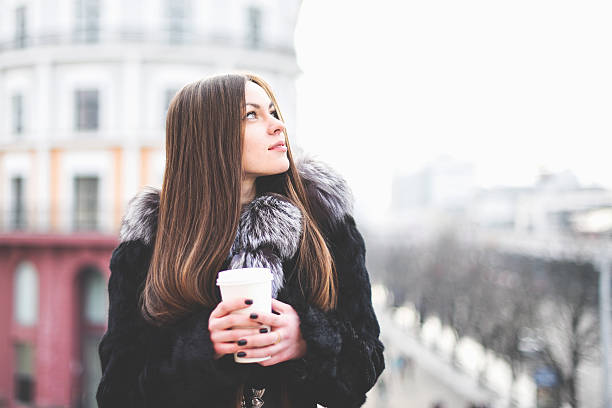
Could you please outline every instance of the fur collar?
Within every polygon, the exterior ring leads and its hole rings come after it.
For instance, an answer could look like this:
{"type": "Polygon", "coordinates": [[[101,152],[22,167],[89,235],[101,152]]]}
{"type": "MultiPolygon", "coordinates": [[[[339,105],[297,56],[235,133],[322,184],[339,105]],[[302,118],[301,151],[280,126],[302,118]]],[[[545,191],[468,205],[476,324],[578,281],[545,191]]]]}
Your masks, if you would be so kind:
{"type": "MultiPolygon", "coordinates": [[[[302,213],[285,198],[277,194],[270,194],[256,198],[243,208],[236,237],[228,257],[229,264],[231,269],[243,267],[269,267],[273,273],[273,297],[282,286],[283,277],[282,268],[282,261],[290,259],[297,251],[302,230],[302,213]]],[[[303,155],[294,162],[301,177],[311,204],[314,218],[324,228],[333,223],[342,220],[346,214],[353,214],[353,196],[345,180],[329,166],[309,156],[303,155]]],[[[155,241],[160,193],[158,188],[147,186],[130,201],[121,225],[120,242],[139,240],[149,246],[155,241]]]]}

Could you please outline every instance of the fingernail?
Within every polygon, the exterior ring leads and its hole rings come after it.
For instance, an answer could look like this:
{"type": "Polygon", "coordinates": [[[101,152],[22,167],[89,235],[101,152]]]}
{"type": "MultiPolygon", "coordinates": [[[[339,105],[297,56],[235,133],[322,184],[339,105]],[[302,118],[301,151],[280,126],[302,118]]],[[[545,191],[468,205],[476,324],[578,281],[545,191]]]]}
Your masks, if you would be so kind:
{"type": "Polygon", "coordinates": [[[238,352],[237,355],[239,357],[245,357],[246,355],[246,353],[241,351],[242,352],[238,352]]]}
{"type": "Polygon", "coordinates": [[[259,329],[260,333],[266,333],[268,332],[268,328],[261,328],[259,329]]]}
{"type": "Polygon", "coordinates": [[[251,313],[253,314],[250,314],[250,318],[253,319],[257,319],[258,317],[259,316],[255,313],[251,313]]]}
{"type": "Polygon", "coordinates": [[[247,344],[247,341],[244,339],[242,339],[237,342],[237,343],[239,346],[243,346],[247,344]]]}
{"type": "Polygon", "coordinates": [[[245,302],[245,304],[249,305],[253,304],[253,300],[251,299],[246,299],[245,302]]]}

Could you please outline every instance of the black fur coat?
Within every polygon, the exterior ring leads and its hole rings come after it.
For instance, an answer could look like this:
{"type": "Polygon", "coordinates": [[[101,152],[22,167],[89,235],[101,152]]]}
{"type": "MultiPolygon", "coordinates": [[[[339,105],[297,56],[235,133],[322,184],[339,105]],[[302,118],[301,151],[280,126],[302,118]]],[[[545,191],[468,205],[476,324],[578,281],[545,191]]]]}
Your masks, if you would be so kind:
{"type": "Polygon", "coordinates": [[[332,312],[325,312],[305,302],[293,272],[301,229],[301,212],[280,195],[261,195],[243,208],[238,233],[223,269],[247,266],[269,266],[274,275],[273,294],[278,300],[292,305],[300,319],[300,331],[307,345],[307,353],[301,358],[266,367],[255,364],[236,364],[231,353],[215,361],[208,330],[208,320],[211,310],[203,307],[171,326],[160,328],[147,324],[140,315],[137,306],[139,294],[143,286],[156,237],[159,191],[149,188],[132,199],[122,223],[119,246],[113,251],[110,264],[108,329],[98,346],[103,375],[97,391],[97,400],[100,408],[143,407],[203,408],[225,406],[238,383],[266,389],[263,396],[264,408],[279,407],[277,384],[281,377],[288,387],[292,407],[315,407],[317,403],[330,408],[349,408],[364,405],[366,392],[371,389],[384,369],[383,346],[379,339],[379,326],[372,306],[370,281],[365,265],[365,246],[352,215],[352,198],[344,180],[324,164],[310,159],[303,159],[296,164],[313,205],[313,211],[334,259],[339,281],[338,308],[332,312]]]}

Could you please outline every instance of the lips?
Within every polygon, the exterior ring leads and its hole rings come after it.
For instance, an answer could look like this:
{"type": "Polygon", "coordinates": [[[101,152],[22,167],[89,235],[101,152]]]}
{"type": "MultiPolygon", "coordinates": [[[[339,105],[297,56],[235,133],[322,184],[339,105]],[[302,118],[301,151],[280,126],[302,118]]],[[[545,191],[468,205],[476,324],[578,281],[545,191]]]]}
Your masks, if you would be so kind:
{"type": "Polygon", "coordinates": [[[268,148],[268,150],[271,150],[275,148],[280,147],[280,146],[285,147],[285,145],[284,141],[280,141],[276,143],[268,148]]]}

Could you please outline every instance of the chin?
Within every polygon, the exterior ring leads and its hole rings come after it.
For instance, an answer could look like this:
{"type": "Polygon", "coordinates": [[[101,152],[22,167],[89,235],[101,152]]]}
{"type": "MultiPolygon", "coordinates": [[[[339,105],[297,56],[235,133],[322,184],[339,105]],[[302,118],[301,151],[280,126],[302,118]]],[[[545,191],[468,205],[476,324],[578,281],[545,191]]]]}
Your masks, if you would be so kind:
{"type": "Polygon", "coordinates": [[[282,161],[279,161],[279,163],[269,167],[265,173],[267,174],[265,175],[273,175],[282,173],[286,172],[289,168],[290,164],[288,159],[286,159],[282,161]]]}

